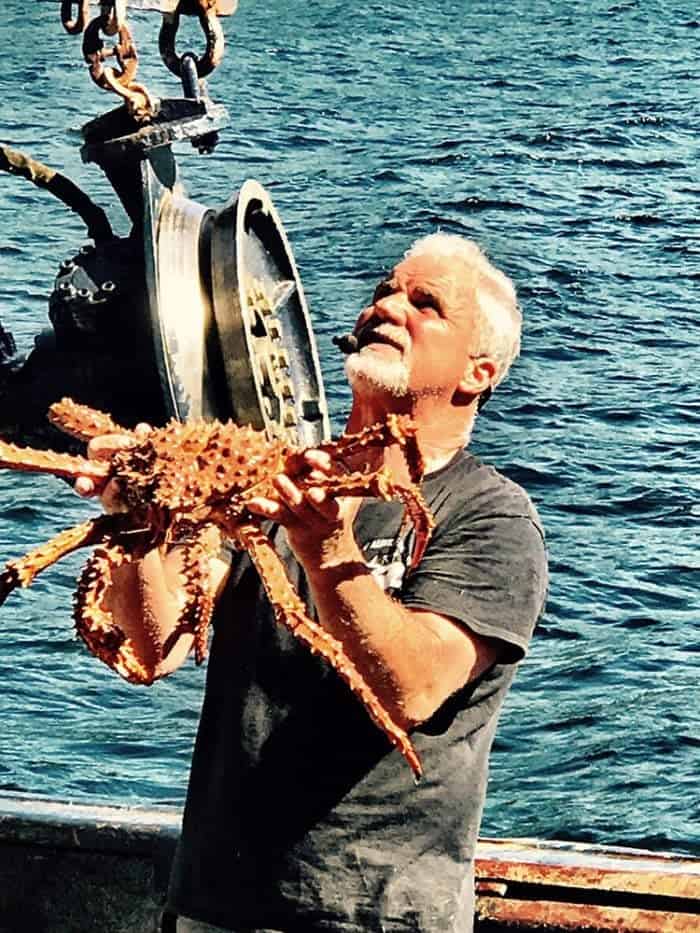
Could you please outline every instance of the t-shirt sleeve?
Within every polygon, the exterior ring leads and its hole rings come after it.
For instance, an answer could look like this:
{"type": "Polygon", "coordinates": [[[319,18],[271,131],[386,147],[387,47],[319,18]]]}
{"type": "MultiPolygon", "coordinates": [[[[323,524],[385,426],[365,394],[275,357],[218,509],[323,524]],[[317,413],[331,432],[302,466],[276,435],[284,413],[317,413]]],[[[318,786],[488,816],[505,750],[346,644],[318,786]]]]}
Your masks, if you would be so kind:
{"type": "Polygon", "coordinates": [[[533,518],[526,514],[502,514],[474,516],[465,511],[443,526],[438,525],[420,564],[405,580],[400,599],[408,608],[428,610],[447,616],[465,625],[477,634],[501,640],[507,647],[505,663],[515,663],[523,658],[544,604],[547,587],[547,560],[542,532],[533,518]]]}

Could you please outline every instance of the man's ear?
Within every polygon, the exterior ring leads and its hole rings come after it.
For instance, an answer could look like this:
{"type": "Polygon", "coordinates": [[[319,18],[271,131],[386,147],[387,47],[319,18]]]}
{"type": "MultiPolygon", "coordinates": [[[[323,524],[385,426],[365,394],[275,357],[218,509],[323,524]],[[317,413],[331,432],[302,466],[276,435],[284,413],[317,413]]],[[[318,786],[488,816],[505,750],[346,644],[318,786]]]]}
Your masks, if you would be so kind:
{"type": "Polygon", "coordinates": [[[484,355],[469,357],[465,369],[464,374],[457,387],[457,393],[464,397],[473,398],[480,395],[492,386],[497,373],[497,365],[491,357],[484,355]]]}

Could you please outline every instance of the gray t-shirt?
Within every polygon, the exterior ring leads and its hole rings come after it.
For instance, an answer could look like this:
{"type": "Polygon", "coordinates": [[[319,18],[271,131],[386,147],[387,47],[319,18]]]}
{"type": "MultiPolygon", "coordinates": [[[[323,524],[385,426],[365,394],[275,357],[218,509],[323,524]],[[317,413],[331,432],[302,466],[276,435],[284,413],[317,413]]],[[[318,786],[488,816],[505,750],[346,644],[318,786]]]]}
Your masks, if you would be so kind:
{"type": "MultiPolygon", "coordinates": [[[[404,572],[412,541],[403,529],[403,508],[399,503],[368,500],[358,514],[354,532],[377,579],[408,607],[441,612],[478,633],[504,642],[503,661],[452,696],[412,737],[424,766],[424,779],[416,786],[410,769],[337,674],[276,624],[258,578],[247,557],[239,561],[217,617],[208,672],[206,693],[194,756],[181,839],[171,879],[169,908],[232,930],[335,931],[446,931],[464,933],[472,929],[473,895],[472,859],[483,805],[489,753],[500,707],[543,607],[547,582],[545,548],[537,514],[523,490],[464,451],[443,469],[425,478],[423,491],[438,523],[425,555],[415,572],[404,572]]],[[[309,604],[305,579],[278,530],[275,543],[302,598],[309,604]]]]}

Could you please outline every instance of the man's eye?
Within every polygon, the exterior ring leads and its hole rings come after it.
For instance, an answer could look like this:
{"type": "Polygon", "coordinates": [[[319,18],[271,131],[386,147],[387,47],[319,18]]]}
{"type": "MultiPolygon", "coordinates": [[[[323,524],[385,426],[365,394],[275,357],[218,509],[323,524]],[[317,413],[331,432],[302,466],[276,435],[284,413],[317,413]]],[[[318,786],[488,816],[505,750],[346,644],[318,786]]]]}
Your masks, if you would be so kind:
{"type": "Polygon", "coordinates": [[[434,296],[427,294],[415,294],[412,301],[414,307],[420,310],[431,311],[437,312],[438,308],[438,304],[434,296]]]}
{"type": "Polygon", "coordinates": [[[393,294],[393,289],[390,283],[385,281],[378,284],[376,288],[373,295],[373,302],[378,301],[387,296],[393,294]]]}

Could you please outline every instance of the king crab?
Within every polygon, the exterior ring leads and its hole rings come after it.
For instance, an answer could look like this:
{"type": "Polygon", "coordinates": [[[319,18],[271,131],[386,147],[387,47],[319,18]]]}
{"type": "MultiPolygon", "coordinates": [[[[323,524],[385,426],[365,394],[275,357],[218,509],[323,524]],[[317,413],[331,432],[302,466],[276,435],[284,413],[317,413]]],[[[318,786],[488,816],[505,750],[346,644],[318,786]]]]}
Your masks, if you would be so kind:
{"type": "Polygon", "coordinates": [[[17,446],[0,441],[0,467],[55,475],[70,479],[87,475],[100,487],[116,478],[125,512],[97,516],[61,533],[23,557],[9,562],[0,576],[0,605],[16,586],[28,587],[37,574],[80,546],[96,546],[78,581],[74,610],[76,630],[92,652],[130,682],[148,684],[155,679],[132,640],[118,627],[108,607],[113,570],[141,557],[155,546],[164,552],[181,545],[186,598],[170,643],[184,633],[192,633],[196,663],[204,661],[213,603],[207,567],[213,528],[236,549],[247,551],[259,573],[278,622],[288,628],[311,652],[320,654],[339,674],[363,703],[372,719],[406,759],[418,778],[421,773],[420,761],[407,733],[393,719],[344,650],[343,645],[308,616],[262,526],[262,520],[246,509],[247,502],[254,497],[279,498],[272,481],[275,474],[286,473],[301,490],[317,485],[333,496],[372,496],[401,499],[416,532],[410,567],[418,565],[435,524],[418,487],[424,467],[410,418],[390,414],[386,421],[318,447],[330,456],[334,469],[326,478],[311,477],[302,450],[278,440],[269,441],[262,432],[228,423],[212,422],[181,423],[173,421],[144,435],[117,426],[108,415],[66,399],[50,406],[49,419],[66,433],[83,441],[111,432],[129,436],[133,444],[104,461],[17,446]],[[343,462],[369,447],[399,444],[408,466],[411,484],[398,485],[386,468],[348,471],[343,462]]]}

